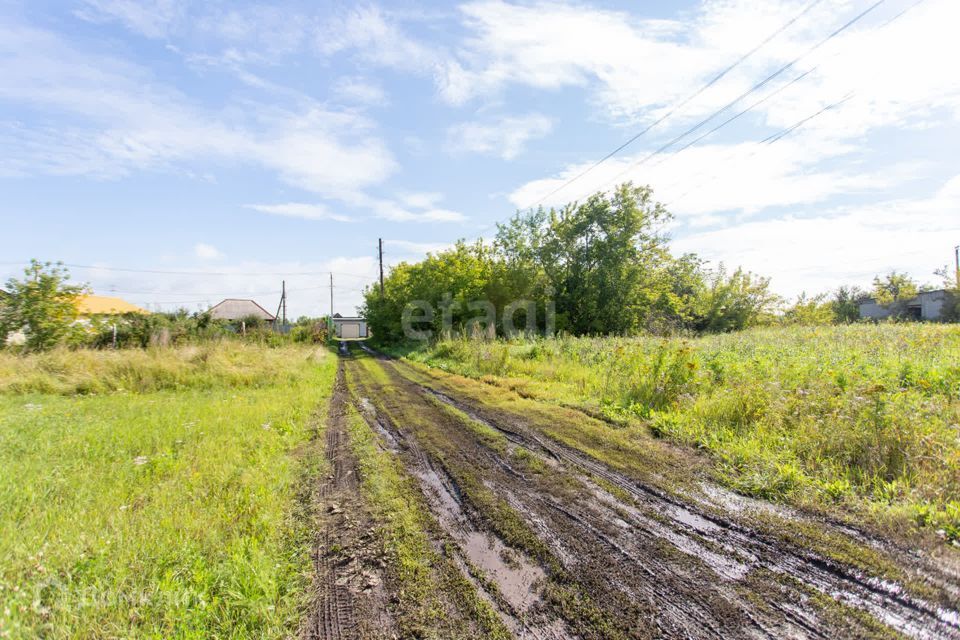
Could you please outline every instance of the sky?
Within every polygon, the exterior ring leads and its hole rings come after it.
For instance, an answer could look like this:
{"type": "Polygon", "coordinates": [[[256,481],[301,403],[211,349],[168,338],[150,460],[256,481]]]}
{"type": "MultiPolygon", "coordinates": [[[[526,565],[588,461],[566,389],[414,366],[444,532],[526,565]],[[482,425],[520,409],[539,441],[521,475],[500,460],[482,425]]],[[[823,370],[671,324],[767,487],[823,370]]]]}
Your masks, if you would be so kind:
{"type": "Polygon", "coordinates": [[[674,215],[667,228],[673,249],[770,277],[773,290],[787,297],[830,290],[842,284],[868,286],[874,275],[896,269],[932,285],[960,242],[960,79],[954,64],[960,57],[960,4],[954,0],[730,0],[614,2],[351,2],[132,0],[0,1],[0,279],[16,276],[29,258],[66,262],[75,281],[153,309],[203,309],[226,297],[251,297],[273,311],[285,279],[290,317],[328,313],[332,271],[334,311],[350,315],[377,274],[377,242],[382,237],[386,269],[462,239],[493,238],[497,223],[528,207],[562,205],[627,180],[649,186],[674,215]],[[596,163],[632,138],[631,143],[602,163],[596,163]]]}

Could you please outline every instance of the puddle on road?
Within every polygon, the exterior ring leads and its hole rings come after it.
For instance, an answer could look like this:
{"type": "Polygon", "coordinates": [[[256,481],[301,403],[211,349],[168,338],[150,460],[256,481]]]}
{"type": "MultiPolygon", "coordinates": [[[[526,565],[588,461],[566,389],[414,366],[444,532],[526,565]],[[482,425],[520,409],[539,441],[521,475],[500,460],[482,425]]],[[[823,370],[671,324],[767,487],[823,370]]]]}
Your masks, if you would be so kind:
{"type": "MultiPolygon", "coordinates": [[[[750,571],[750,565],[737,559],[720,554],[708,548],[696,540],[670,528],[662,523],[643,514],[636,506],[623,502],[599,486],[585,478],[581,478],[600,503],[615,510],[622,510],[633,521],[629,523],[620,518],[614,519],[623,529],[625,525],[631,529],[641,527],[655,536],[668,542],[680,551],[700,560],[721,577],[731,580],[740,580],[750,571]]],[[[717,525],[689,511],[669,504],[664,510],[672,520],[701,533],[707,533],[720,529],[717,525]]]]}
{"type": "MultiPolygon", "coordinates": [[[[668,542],[683,553],[699,559],[722,578],[735,581],[741,579],[758,563],[777,573],[785,573],[842,602],[868,612],[891,627],[910,636],[919,638],[936,637],[945,630],[955,631],[960,623],[960,613],[920,601],[913,605],[901,603],[891,607],[891,599],[897,599],[897,594],[873,585],[873,589],[858,588],[845,584],[839,590],[837,582],[846,582],[828,571],[818,571],[806,565],[801,558],[785,557],[771,567],[748,549],[736,548],[722,541],[722,527],[692,511],[671,503],[658,504],[651,502],[649,506],[669,519],[668,523],[649,517],[634,505],[623,502],[591,481],[588,477],[575,472],[576,476],[592,490],[599,503],[609,508],[610,521],[631,537],[629,542],[636,545],[637,528],[668,542]],[[930,608],[937,622],[935,631],[928,628],[929,623],[920,610],[930,608]],[[710,548],[697,539],[698,534],[722,547],[719,551],[710,548]],[[630,523],[615,514],[625,513],[630,523]]],[[[798,520],[798,514],[787,508],[740,495],[704,482],[701,496],[687,496],[691,501],[700,502],[705,496],[708,504],[727,512],[743,514],[753,511],[777,516],[788,522],[798,520]]],[[[438,399],[463,411],[472,419],[487,426],[497,427],[442,393],[425,389],[438,399]]],[[[859,532],[834,523],[832,527],[875,547],[877,542],[859,532]]],[[[456,514],[462,515],[457,501],[436,478],[442,489],[439,494],[448,493],[456,514]]],[[[546,462],[560,466],[558,461],[537,451],[536,455],[546,462]]],[[[502,429],[498,429],[517,445],[526,447],[502,429]]],[[[490,572],[484,564],[471,558],[472,562],[490,572]]],[[[476,545],[472,552],[483,551],[483,545],[476,545]]],[[[491,555],[488,548],[483,556],[489,559],[491,555]]],[[[571,467],[581,466],[573,460],[571,467]]]]}
{"type": "Polygon", "coordinates": [[[703,517],[684,508],[674,505],[669,505],[665,510],[671,519],[675,521],[683,524],[701,533],[713,533],[721,529],[719,526],[703,517]]]}
{"type": "MultiPolygon", "coordinates": [[[[750,570],[749,562],[755,558],[745,558],[746,563],[710,550],[694,539],[675,531],[661,523],[646,516],[635,506],[623,502],[582,474],[574,473],[605,506],[626,511],[634,522],[629,523],[620,518],[614,518],[614,522],[622,529],[635,529],[639,524],[654,535],[667,541],[682,552],[700,559],[721,577],[731,580],[738,580],[744,577],[750,570]]],[[[682,527],[703,534],[712,534],[721,529],[718,525],[695,513],[676,505],[667,504],[663,506],[666,516],[682,527]]],[[[502,429],[470,411],[465,411],[470,419],[503,433],[502,429]]],[[[554,458],[522,447],[542,461],[555,467],[561,464],[554,458]]],[[[426,389],[430,394],[444,402],[463,410],[453,399],[437,391],[426,389]]]]}
{"type": "Polygon", "coordinates": [[[359,397],[360,410],[369,417],[368,424],[371,424],[384,441],[385,448],[392,453],[396,453],[400,451],[400,446],[397,440],[394,436],[377,415],[376,409],[370,400],[365,397],[359,397]]]}
{"type": "Polygon", "coordinates": [[[433,468],[415,472],[426,489],[425,493],[432,509],[444,528],[460,545],[471,564],[482,570],[497,586],[502,596],[517,613],[523,613],[540,598],[535,587],[547,577],[543,570],[504,545],[499,539],[476,529],[467,517],[452,489],[433,468]]]}

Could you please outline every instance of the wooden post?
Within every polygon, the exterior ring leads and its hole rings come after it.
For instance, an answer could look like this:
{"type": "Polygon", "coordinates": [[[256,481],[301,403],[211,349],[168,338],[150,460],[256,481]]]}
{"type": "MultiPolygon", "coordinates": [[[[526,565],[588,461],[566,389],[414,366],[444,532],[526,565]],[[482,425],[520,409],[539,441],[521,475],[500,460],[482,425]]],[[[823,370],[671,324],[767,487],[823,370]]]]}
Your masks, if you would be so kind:
{"type": "Polygon", "coordinates": [[[381,237],[378,241],[379,263],[379,272],[380,294],[382,299],[384,295],[384,282],[383,259],[383,242],[381,237]]]}

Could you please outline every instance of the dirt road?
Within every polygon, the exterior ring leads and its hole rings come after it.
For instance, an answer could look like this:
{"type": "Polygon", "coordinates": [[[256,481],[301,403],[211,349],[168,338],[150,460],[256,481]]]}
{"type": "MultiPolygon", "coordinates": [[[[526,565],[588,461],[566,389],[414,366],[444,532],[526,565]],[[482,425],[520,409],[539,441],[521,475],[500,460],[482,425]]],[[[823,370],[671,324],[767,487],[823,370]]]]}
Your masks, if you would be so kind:
{"type": "Polygon", "coordinates": [[[328,473],[314,489],[313,495],[304,497],[313,515],[316,538],[314,545],[314,600],[300,636],[308,640],[337,640],[390,637],[393,633],[394,624],[389,612],[388,601],[373,533],[374,524],[360,496],[357,465],[348,445],[344,413],[349,401],[341,365],[336,381],[325,428],[323,453],[328,473]]]}
{"type": "Polygon", "coordinates": [[[671,448],[651,438],[648,456],[617,451],[616,440],[598,440],[595,418],[570,409],[543,404],[482,383],[372,355],[355,348],[343,359],[348,394],[385,448],[398,458],[416,480],[438,525],[454,543],[456,559],[483,598],[493,604],[504,625],[517,638],[806,638],[879,637],[960,638],[960,570],[953,555],[932,559],[850,529],[728,493],[706,481],[705,462],[694,454],[671,448]]]}

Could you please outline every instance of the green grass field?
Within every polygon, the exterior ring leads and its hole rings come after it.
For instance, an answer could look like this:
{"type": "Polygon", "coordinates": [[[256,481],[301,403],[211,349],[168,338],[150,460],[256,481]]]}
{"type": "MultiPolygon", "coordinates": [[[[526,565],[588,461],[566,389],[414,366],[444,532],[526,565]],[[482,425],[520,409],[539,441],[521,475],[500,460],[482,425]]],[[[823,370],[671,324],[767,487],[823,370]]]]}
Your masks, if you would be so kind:
{"type": "Polygon", "coordinates": [[[719,480],[743,493],[872,520],[878,525],[899,526],[906,520],[955,541],[960,534],[960,326],[903,324],[804,328],[773,328],[697,338],[567,338],[489,342],[452,339],[406,353],[407,358],[516,390],[522,394],[599,413],[621,430],[640,429],[711,454],[719,480]]]}
{"type": "Polygon", "coordinates": [[[226,344],[157,351],[66,352],[26,357],[0,356],[0,637],[177,638],[280,638],[294,634],[303,612],[310,569],[310,537],[297,514],[297,485],[307,463],[296,455],[322,421],[336,370],[336,357],[325,350],[298,348],[270,349],[226,344]]]}

